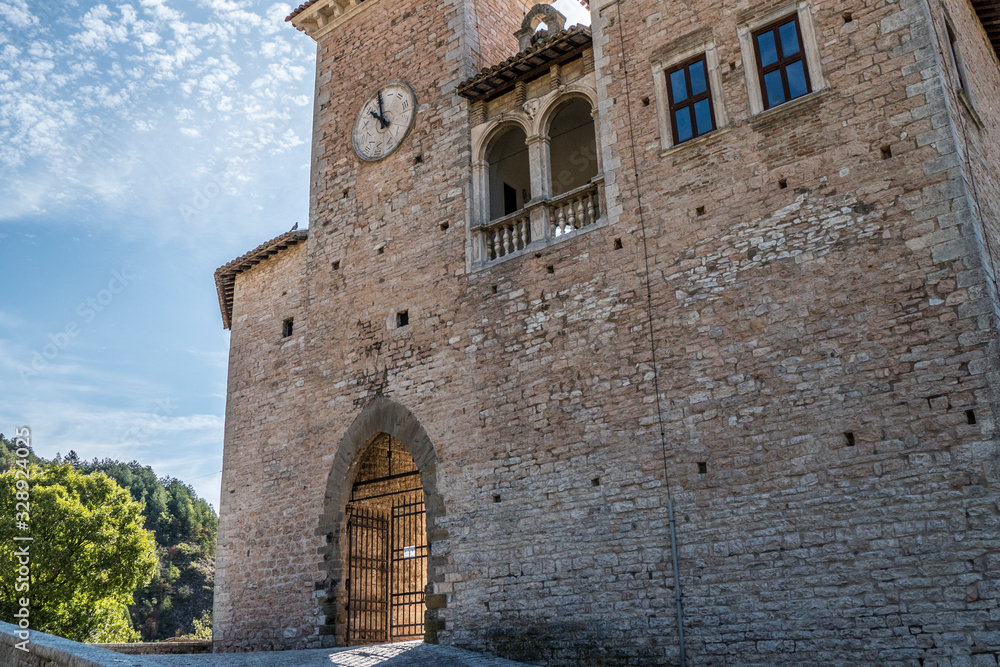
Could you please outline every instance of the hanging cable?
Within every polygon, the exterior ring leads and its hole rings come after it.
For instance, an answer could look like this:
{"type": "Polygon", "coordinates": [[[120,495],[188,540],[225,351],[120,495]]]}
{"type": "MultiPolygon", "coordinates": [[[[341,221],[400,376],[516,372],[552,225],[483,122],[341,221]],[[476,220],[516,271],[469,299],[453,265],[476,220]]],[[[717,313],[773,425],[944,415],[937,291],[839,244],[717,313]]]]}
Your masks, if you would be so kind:
{"type": "Polygon", "coordinates": [[[684,635],[683,607],[679,572],[677,542],[672,493],[670,487],[669,469],[665,429],[660,398],[659,371],[656,354],[656,346],[653,328],[653,312],[649,254],[637,163],[632,113],[628,67],[626,57],[620,4],[619,0],[615,4],[617,11],[617,19],[621,50],[623,77],[625,88],[626,114],[628,121],[633,173],[642,239],[647,297],[647,316],[653,371],[654,388],[665,483],[667,496],[671,551],[680,659],[680,667],[686,667],[686,653],[684,635]]]}

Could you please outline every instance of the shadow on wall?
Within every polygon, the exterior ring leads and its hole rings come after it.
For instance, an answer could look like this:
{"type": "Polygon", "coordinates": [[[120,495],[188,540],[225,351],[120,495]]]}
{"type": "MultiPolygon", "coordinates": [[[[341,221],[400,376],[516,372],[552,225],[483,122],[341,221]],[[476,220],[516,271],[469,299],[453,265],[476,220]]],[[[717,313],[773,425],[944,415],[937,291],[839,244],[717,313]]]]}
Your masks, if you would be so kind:
{"type": "MultiPolygon", "coordinates": [[[[525,628],[513,622],[510,626],[496,626],[470,630],[477,638],[466,647],[481,651],[485,648],[487,652],[509,660],[535,664],[551,662],[562,663],[572,662],[590,667],[605,667],[644,664],[660,664],[666,655],[669,664],[676,662],[678,657],[676,644],[671,642],[668,634],[664,633],[664,642],[660,645],[643,646],[634,644],[624,647],[602,623],[543,623],[533,619],[525,628]]],[[[456,642],[460,647],[462,642],[456,642]]]]}

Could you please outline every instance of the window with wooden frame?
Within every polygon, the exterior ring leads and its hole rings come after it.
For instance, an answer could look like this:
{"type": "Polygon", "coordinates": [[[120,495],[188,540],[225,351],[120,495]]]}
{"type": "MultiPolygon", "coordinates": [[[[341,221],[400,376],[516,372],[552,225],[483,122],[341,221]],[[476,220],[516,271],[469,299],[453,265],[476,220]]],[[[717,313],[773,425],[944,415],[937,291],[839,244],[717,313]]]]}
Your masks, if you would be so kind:
{"type": "Polygon", "coordinates": [[[809,93],[812,89],[806,59],[801,26],[797,16],[793,15],[753,32],[752,36],[764,110],[768,109],[809,93]]]}
{"type": "Polygon", "coordinates": [[[714,111],[705,54],[701,54],[697,57],[665,71],[668,93],[668,104],[674,145],[678,144],[711,131],[716,128],[714,111]]]}

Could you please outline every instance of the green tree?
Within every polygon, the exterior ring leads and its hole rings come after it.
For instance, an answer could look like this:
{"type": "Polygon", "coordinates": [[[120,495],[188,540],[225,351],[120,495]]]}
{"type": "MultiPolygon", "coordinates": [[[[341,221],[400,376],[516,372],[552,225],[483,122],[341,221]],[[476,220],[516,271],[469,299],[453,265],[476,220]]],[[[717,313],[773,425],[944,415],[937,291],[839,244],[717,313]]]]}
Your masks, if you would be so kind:
{"type": "MultiPolygon", "coordinates": [[[[14,441],[8,439],[0,432],[0,472],[8,470],[14,467],[19,457],[16,456],[16,452],[21,446],[14,441]]],[[[33,452],[30,446],[28,446],[28,462],[35,465],[41,461],[33,452]]]]}
{"type": "Polygon", "coordinates": [[[190,639],[207,640],[212,640],[212,615],[211,610],[207,610],[200,618],[195,618],[193,622],[193,631],[188,634],[179,636],[190,639]]]}
{"type": "Polygon", "coordinates": [[[138,641],[138,634],[133,628],[127,611],[134,591],[148,583],[158,565],[153,534],[143,528],[143,505],[103,473],[84,474],[67,463],[32,467],[30,483],[30,531],[19,530],[15,522],[17,469],[0,474],[0,572],[15,572],[19,564],[14,550],[24,544],[13,541],[15,536],[30,535],[30,591],[16,592],[14,577],[0,577],[0,617],[10,621],[17,608],[16,603],[20,597],[29,597],[32,628],[80,641],[138,641]]]}

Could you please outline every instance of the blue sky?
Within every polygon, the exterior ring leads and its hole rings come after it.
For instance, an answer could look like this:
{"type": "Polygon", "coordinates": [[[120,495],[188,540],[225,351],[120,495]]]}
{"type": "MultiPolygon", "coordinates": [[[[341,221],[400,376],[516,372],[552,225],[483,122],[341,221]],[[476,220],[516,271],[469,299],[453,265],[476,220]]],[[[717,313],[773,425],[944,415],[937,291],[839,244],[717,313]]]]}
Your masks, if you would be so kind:
{"type": "MultiPolygon", "coordinates": [[[[108,457],[151,465],[158,474],[179,477],[218,508],[229,337],[221,324],[212,272],[219,266],[307,218],[310,131],[315,54],[314,42],[283,21],[294,5],[246,0],[134,0],[110,2],[0,0],[0,384],[0,432],[10,435],[17,426],[31,426],[35,450],[45,458],[74,449],[83,459],[108,457]]],[[[569,16],[569,23],[590,21],[575,0],[559,0],[554,5],[569,16]]]]}

